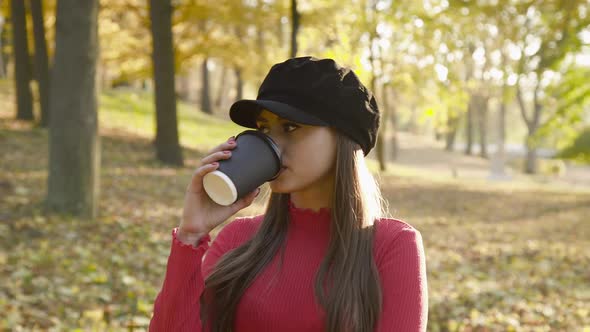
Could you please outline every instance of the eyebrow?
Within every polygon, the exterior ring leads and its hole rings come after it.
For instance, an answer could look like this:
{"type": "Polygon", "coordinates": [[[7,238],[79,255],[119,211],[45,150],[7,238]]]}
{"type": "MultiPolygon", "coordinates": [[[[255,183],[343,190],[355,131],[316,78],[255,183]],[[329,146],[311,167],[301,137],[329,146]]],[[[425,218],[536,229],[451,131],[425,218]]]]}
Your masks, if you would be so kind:
{"type": "MultiPolygon", "coordinates": [[[[260,117],[261,118],[256,118],[255,122],[263,122],[268,123],[268,120],[264,118],[260,117]]],[[[280,121],[287,122],[292,122],[291,120],[278,117],[279,122],[280,121]]]]}
{"type": "MultiPolygon", "coordinates": [[[[278,118],[279,122],[284,122],[293,124],[299,126],[299,124],[291,120],[279,117],[278,118]]],[[[261,122],[262,123],[268,123],[269,121],[263,117],[257,116],[255,119],[255,123],[261,122]]]]}

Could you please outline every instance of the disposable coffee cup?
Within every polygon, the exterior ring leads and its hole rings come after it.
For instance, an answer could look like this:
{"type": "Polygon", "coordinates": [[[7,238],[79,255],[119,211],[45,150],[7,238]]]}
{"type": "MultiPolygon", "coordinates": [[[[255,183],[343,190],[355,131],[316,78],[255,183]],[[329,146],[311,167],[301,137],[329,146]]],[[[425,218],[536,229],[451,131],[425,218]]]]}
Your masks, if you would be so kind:
{"type": "Polygon", "coordinates": [[[219,167],[214,171],[206,174],[203,179],[203,185],[206,192],[213,201],[220,205],[227,206],[232,204],[266,182],[274,180],[280,173],[282,166],[281,152],[277,144],[272,140],[270,136],[255,130],[247,130],[240,133],[236,136],[236,146],[232,151],[232,156],[228,159],[219,160],[219,167]]]}

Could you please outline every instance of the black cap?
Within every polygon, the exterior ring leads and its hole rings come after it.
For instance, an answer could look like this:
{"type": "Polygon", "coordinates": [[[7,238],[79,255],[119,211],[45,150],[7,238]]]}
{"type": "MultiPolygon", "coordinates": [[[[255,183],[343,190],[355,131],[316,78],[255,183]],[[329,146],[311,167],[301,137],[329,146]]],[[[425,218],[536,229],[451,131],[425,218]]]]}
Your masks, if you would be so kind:
{"type": "Polygon", "coordinates": [[[353,71],[347,67],[341,67],[332,59],[318,59],[308,56],[289,59],[281,63],[273,65],[259,88],[257,100],[238,100],[230,107],[230,117],[232,121],[242,126],[250,128],[256,128],[256,117],[261,110],[265,109],[282,117],[299,123],[322,126],[332,126],[359,144],[366,156],[375,145],[380,121],[380,113],[373,94],[363,85],[353,71]]]}

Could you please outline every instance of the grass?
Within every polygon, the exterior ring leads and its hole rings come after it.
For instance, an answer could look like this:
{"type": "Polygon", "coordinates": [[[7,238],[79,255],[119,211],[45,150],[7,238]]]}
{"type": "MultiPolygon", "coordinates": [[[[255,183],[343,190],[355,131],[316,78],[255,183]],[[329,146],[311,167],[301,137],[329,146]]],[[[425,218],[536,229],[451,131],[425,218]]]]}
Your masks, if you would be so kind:
{"type": "MultiPolygon", "coordinates": [[[[184,189],[199,158],[210,148],[241,130],[220,118],[199,114],[195,108],[181,103],[179,107],[180,131],[186,162],[185,167],[173,168],[155,162],[151,139],[153,134],[151,96],[126,92],[106,92],[101,97],[100,115],[102,151],[100,216],[94,221],[43,212],[47,172],[47,131],[12,119],[11,97],[0,84],[0,122],[0,313],[0,330],[145,330],[150,319],[153,301],[161,285],[170,243],[170,232],[180,219],[184,189]]],[[[590,271],[590,192],[569,192],[562,188],[527,183],[491,185],[486,182],[468,182],[393,165],[391,170],[378,176],[392,214],[416,227],[422,234],[426,251],[429,294],[429,331],[587,331],[590,327],[590,271]]],[[[237,215],[261,214],[267,190],[252,205],[237,215]]],[[[369,167],[376,171],[376,164],[370,160],[369,167]]]]}
{"type": "MultiPolygon", "coordinates": [[[[153,98],[151,94],[144,92],[109,91],[102,94],[100,100],[100,106],[99,119],[101,126],[122,130],[128,133],[150,138],[155,136],[155,124],[153,98]]],[[[210,149],[219,144],[231,136],[236,134],[245,129],[236,124],[218,117],[207,115],[199,111],[195,106],[180,102],[178,106],[179,137],[181,145],[191,148],[210,149]]]]}

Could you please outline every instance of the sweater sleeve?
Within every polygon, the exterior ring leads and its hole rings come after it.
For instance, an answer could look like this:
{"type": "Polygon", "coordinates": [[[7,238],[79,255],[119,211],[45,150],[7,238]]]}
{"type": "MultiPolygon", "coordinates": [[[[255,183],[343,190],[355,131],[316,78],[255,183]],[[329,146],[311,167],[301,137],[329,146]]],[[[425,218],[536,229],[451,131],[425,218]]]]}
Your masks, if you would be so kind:
{"type": "Polygon", "coordinates": [[[392,331],[426,332],[428,311],[428,297],[425,256],[421,235],[419,231],[413,228],[404,228],[389,241],[385,245],[385,250],[379,265],[379,271],[381,279],[383,299],[382,314],[375,330],[379,332],[392,331]]]}
{"type": "Polygon", "coordinates": [[[206,235],[200,239],[196,246],[182,243],[177,237],[177,227],[172,232],[172,242],[163,284],[154,304],[154,312],[149,327],[149,332],[182,331],[201,332],[202,328],[199,315],[200,305],[200,295],[205,287],[201,272],[201,264],[203,256],[209,247],[210,235],[206,235]]]}
{"type": "Polygon", "coordinates": [[[212,270],[216,263],[225,253],[239,245],[251,232],[249,218],[236,218],[221,229],[211,244],[211,238],[209,233],[200,239],[196,246],[185,244],[176,238],[177,228],[173,229],[171,249],[167,264],[166,273],[162,288],[154,303],[154,311],[149,328],[150,332],[184,331],[199,332],[204,331],[200,318],[200,297],[204,289],[204,281],[206,277],[212,270]]]}

